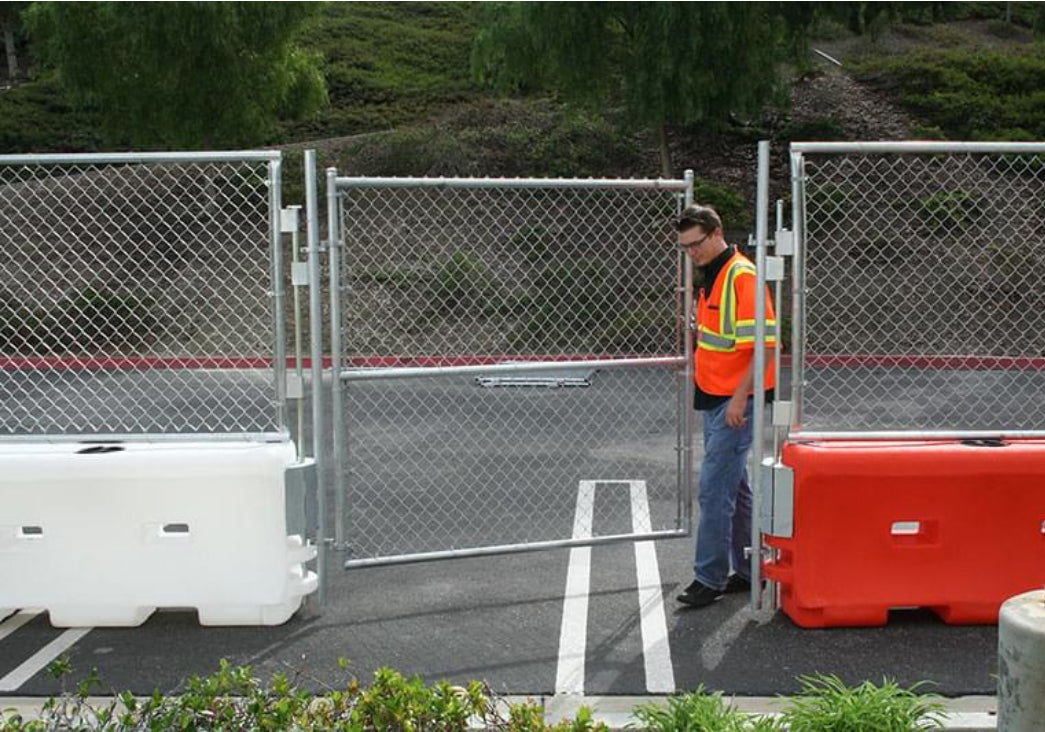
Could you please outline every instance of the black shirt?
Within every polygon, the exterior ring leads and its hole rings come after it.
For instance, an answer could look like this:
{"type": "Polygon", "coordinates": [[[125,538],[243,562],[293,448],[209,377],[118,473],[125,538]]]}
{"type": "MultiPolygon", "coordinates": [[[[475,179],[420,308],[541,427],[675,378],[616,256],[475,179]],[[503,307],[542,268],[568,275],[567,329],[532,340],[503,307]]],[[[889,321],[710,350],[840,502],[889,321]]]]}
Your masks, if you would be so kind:
{"type": "MultiPolygon", "coordinates": [[[[702,277],[699,289],[703,294],[705,298],[709,298],[714,285],[726,264],[736,252],[736,247],[730,246],[706,266],[697,268],[702,277]]],[[[709,394],[700,389],[699,385],[695,385],[694,398],[694,409],[704,411],[716,408],[728,401],[732,396],[725,396],[709,394]]],[[[766,389],[766,403],[772,403],[774,395],[774,389],[766,389]]]]}

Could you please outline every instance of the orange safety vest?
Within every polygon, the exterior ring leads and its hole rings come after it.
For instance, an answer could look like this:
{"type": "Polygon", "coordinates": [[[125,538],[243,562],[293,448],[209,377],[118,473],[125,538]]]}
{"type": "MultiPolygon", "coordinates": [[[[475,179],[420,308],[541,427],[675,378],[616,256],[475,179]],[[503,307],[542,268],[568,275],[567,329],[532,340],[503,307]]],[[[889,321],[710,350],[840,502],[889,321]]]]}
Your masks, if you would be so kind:
{"type": "MultiPolygon", "coordinates": [[[[755,338],[755,304],[756,270],[751,261],[737,251],[719,271],[709,296],[705,298],[705,288],[701,288],[697,311],[697,339],[694,350],[695,380],[701,390],[709,395],[731,396],[740,384],[752,360],[755,338]]],[[[771,298],[766,288],[766,347],[775,346],[775,315],[771,298]]],[[[766,358],[765,389],[775,387],[775,366],[773,358],[766,358]]]]}

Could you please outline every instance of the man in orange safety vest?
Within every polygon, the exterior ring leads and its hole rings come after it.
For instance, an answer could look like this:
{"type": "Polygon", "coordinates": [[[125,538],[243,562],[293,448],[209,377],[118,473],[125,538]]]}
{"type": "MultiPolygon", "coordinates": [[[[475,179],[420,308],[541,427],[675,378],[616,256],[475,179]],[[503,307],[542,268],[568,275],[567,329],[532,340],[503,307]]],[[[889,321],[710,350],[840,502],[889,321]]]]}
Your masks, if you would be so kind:
{"type": "MultiPolygon", "coordinates": [[[[695,365],[695,408],[702,412],[704,455],[700,470],[698,499],[699,511],[693,581],[678,597],[678,601],[693,607],[707,607],[727,593],[750,590],[750,570],[745,554],[751,534],[752,494],[747,471],[747,459],[752,440],[756,289],[756,269],[750,260],[726,242],[720,217],[710,206],[690,206],[684,209],[678,220],[679,244],[703,276],[696,307],[694,355],[695,365]]],[[[774,346],[775,317],[771,297],[766,289],[766,362],[765,385],[768,401],[772,399],[775,382],[772,353],[774,346]]]]}

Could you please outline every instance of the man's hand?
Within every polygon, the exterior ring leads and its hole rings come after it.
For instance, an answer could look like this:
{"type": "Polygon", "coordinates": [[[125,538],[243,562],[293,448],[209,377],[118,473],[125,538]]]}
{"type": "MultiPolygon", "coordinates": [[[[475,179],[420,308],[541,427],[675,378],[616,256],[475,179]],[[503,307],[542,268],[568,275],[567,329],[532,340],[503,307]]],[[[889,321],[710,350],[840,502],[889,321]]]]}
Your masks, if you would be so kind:
{"type": "Polygon", "coordinates": [[[735,394],[728,402],[725,414],[725,421],[727,426],[736,429],[743,427],[747,421],[746,415],[747,396],[735,394]]]}

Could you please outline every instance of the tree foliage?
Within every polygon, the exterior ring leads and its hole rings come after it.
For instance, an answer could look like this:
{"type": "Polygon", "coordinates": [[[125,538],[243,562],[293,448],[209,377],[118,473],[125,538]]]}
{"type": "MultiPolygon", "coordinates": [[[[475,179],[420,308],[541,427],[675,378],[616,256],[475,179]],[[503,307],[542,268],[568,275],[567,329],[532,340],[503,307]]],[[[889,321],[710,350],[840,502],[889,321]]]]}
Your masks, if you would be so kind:
{"type": "Polygon", "coordinates": [[[505,89],[550,88],[579,103],[599,104],[618,99],[634,122],[648,126],[726,121],[731,115],[758,112],[780,87],[779,63],[787,54],[803,47],[804,32],[814,16],[808,3],[736,3],[714,2],[620,3],[528,2],[491,4],[487,20],[478,35],[473,56],[473,69],[480,81],[505,89]]]}
{"type": "Polygon", "coordinates": [[[75,104],[98,109],[111,144],[192,148],[256,145],[271,135],[278,117],[302,117],[325,104],[326,91],[318,60],[300,51],[293,41],[296,29],[317,11],[314,3],[179,2],[169,3],[126,2],[34,2],[24,17],[34,51],[46,65],[53,66],[75,104]]]}

